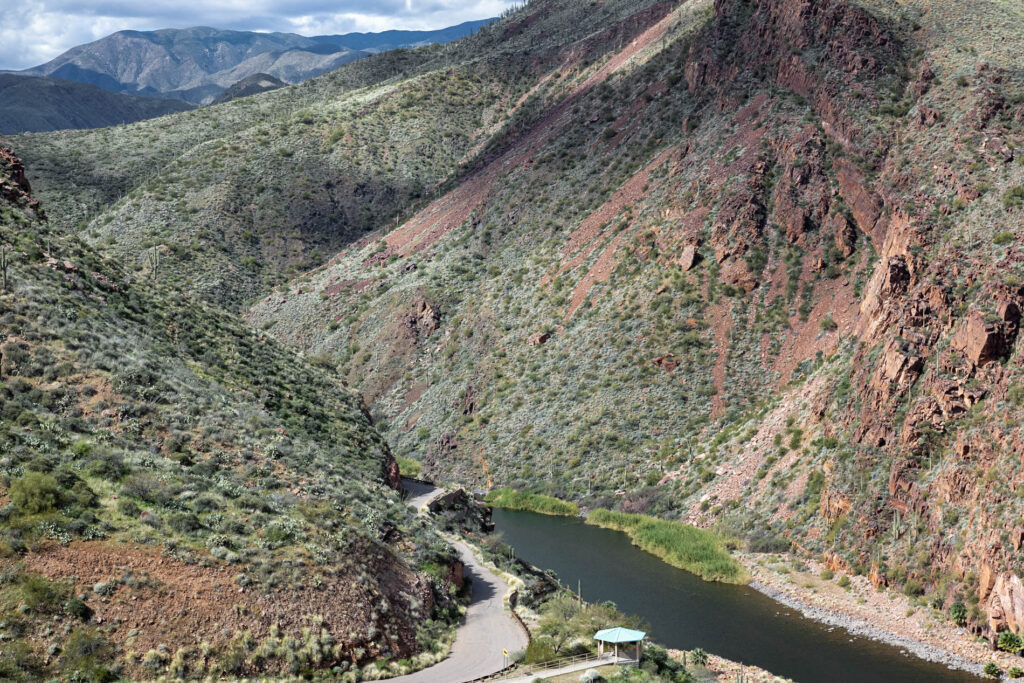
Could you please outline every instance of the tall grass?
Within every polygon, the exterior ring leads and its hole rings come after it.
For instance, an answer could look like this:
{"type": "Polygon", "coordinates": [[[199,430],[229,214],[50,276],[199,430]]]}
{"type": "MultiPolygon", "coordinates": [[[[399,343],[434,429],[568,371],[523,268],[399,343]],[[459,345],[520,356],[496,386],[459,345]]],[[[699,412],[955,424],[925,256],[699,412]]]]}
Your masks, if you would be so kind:
{"type": "Polygon", "coordinates": [[[579,510],[576,504],[548,496],[519,491],[509,488],[490,491],[484,500],[492,506],[516,510],[522,510],[557,516],[575,516],[579,514],[579,510]]]}
{"type": "Polygon", "coordinates": [[[601,509],[596,509],[587,516],[586,523],[623,532],[629,535],[634,545],[674,566],[696,574],[706,580],[740,584],[748,583],[750,578],[743,566],[729,554],[723,539],[713,532],[688,525],[681,522],[659,519],[639,514],[630,514],[601,509]]]}

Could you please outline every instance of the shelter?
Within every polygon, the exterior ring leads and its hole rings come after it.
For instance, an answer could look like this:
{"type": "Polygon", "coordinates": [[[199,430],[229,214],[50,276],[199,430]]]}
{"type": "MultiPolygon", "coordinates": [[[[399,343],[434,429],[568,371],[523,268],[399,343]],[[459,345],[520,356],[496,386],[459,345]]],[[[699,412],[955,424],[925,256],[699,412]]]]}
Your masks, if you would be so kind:
{"type": "Polygon", "coordinates": [[[633,644],[634,648],[636,662],[639,664],[642,656],[642,643],[647,633],[641,631],[620,627],[615,627],[598,631],[593,638],[598,641],[599,655],[603,655],[605,644],[612,644],[614,647],[614,653],[617,659],[619,655],[619,646],[624,645],[633,644]]]}

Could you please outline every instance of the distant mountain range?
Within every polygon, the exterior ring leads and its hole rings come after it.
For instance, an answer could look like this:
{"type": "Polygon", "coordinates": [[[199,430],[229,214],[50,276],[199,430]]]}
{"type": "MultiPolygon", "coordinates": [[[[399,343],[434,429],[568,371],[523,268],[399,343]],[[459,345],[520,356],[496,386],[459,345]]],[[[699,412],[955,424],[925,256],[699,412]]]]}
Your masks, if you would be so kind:
{"type": "Polygon", "coordinates": [[[151,31],[121,31],[96,41],[75,47],[46,63],[17,73],[30,76],[43,76],[92,85],[116,93],[178,99],[195,104],[209,104],[229,87],[253,74],[263,73],[289,83],[297,83],[373,53],[389,50],[453,41],[473,32],[491,20],[481,20],[433,31],[392,31],[308,37],[289,33],[264,33],[222,30],[205,27],[151,31]]]}
{"type": "Polygon", "coordinates": [[[8,134],[66,129],[94,128],[133,122],[166,114],[191,109],[194,105],[178,100],[131,96],[107,91],[92,85],[45,77],[30,77],[0,72],[0,134],[8,134]]]}

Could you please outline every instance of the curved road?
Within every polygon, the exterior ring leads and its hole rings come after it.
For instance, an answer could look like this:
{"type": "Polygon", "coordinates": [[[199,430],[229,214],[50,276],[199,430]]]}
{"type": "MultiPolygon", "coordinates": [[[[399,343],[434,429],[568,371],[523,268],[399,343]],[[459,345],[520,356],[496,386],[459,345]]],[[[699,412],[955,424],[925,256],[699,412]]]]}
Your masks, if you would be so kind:
{"type": "MultiPolygon", "coordinates": [[[[505,664],[502,648],[512,652],[525,649],[527,642],[526,635],[504,606],[503,596],[510,590],[506,581],[482,565],[464,543],[457,541],[452,543],[458,551],[465,566],[465,575],[472,580],[472,596],[463,621],[458,629],[455,641],[447,658],[433,666],[415,673],[389,680],[395,683],[461,683],[498,672],[505,664]]],[[[446,491],[427,485],[403,481],[403,487],[411,494],[407,502],[418,510],[446,491]]]]}

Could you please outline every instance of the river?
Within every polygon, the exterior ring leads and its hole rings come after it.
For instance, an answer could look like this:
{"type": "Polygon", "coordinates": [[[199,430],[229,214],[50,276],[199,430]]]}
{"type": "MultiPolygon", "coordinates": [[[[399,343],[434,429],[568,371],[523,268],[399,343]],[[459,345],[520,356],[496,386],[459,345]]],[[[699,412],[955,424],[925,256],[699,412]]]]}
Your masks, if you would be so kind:
{"type": "Polygon", "coordinates": [[[612,601],[624,612],[641,616],[649,625],[652,639],[667,647],[683,649],[701,648],[727,658],[762,668],[799,682],[860,683],[923,682],[934,683],[980,681],[971,674],[917,658],[896,648],[810,619],[748,587],[707,582],[690,573],[675,568],[632,546],[626,534],[587,525],[575,518],[556,517],[495,508],[492,519],[517,556],[541,568],[554,571],[565,586],[576,588],[579,581],[584,599],[593,602],[612,601]]]}

